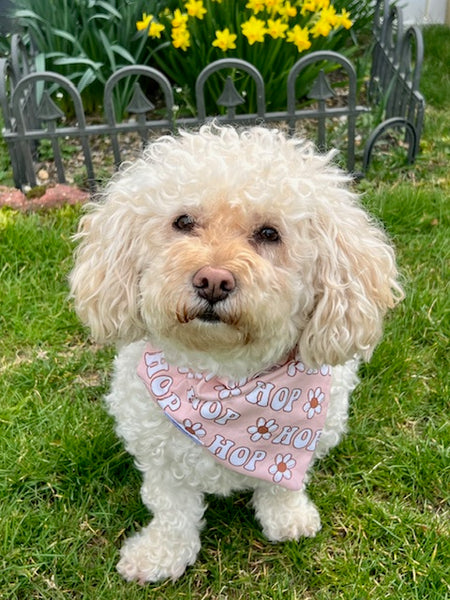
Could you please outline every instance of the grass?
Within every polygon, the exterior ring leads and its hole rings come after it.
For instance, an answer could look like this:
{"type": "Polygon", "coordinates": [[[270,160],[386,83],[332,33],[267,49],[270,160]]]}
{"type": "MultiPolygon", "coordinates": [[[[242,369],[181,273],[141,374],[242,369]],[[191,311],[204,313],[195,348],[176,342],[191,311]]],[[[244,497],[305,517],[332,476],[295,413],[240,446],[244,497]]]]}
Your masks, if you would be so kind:
{"type": "Polygon", "coordinates": [[[448,79],[434,83],[436,60],[449,63],[449,35],[434,46],[440,27],[426,30],[426,57],[423,86],[428,103],[422,153],[414,167],[378,165],[359,186],[369,209],[384,222],[396,245],[407,297],[386,324],[386,333],[371,362],[361,370],[362,381],[353,399],[349,435],[315,472],[309,489],[322,514],[323,529],[316,538],[275,545],[265,542],[249,506],[249,496],[241,495],[226,499],[210,498],[199,561],[179,581],[144,587],[125,583],[114,570],[123,537],[147,522],[149,517],[139,498],[140,478],[113,432],[113,426],[100,401],[107,388],[113,351],[92,345],[74,315],[67,299],[66,277],[71,265],[71,238],[80,210],[70,207],[26,216],[3,208],[0,214],[0,382],[0,598],[11,600],[229,599],[322,600],[442,600],[449,598],[448,473],[448,299],[448,167],[450,89],[448,79]]]}

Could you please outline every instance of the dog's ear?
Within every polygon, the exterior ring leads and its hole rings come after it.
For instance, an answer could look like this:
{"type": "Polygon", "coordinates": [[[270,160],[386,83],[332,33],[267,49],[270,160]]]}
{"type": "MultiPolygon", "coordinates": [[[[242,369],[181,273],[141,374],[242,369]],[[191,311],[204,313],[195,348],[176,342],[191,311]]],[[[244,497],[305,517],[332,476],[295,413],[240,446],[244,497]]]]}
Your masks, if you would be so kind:
{"type": "Polygon", "coordinates": [[[132,341],[140,338],[142,331],[138,301],[138,266],[133,246],[136,242],[133,232],[136,228],[135,216],[125,201],[107,196],[104,202],[90,204],[90,212],[83,217],[80,223],[79,231],[75,238],[79,240],[79,245],[75,253],[75,264],[70,276],[71,294],[75,303],[75,308],[82,322],[90,328],[93,338],[100,342],[132,341]]]}
{"type": "Polygon", "coordinates": [[[368,360],[381,336],[383,319],[386,311],[394,306],[404,295],[397,281],[398,275],[393,250],[381,228],[370,220],[364,210],[357,205],[352,194],[348,193],[348,202],[341,202],[320,212],[309,224],[310,243],[314,246],[315,257],[312,278],[312,285],[315,291],[314,308],[299,341],[299,353],[304,361],[316,366],[322,364],[340,364],[356,355],[368,360]]]}

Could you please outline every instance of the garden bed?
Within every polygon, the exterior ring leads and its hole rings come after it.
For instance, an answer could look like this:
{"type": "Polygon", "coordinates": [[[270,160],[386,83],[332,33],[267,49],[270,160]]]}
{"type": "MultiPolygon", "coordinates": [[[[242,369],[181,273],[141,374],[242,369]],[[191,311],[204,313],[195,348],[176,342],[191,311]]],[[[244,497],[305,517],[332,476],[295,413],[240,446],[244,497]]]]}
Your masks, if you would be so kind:
{"type": "MultiPolygon", "coordinates": [[[[10,61],[0,60],[0,70],[9,84],[0,88],[0,100],[5,116],[5,138],[9,144],[16,185],[34,187],[54,178],[52,163],[34,165],[36,142],[47,140],[54,155],[54,167],[59,184],[72,180],[78,185],[88,184],[92,191],[110,174],[108,161],[111,156],[115,168],[128,157],[128,137],[138,135],[144,143],[154,135],[187,127],[197,127],[213,116],[223,123],[238,125],[285,123],[291,135],[307,122],[314,122],[316,143],[320,150],[338,147],[344,156],[343,165],[355,175],[367,169],[376,140],[390,128],[402,128],[408,148],[408,160],[412,161],[418,153],[423,120],[424,101],[418,90],[423,48],[420,31],[415,28],[403,31],[400,9],[390,6],[388,0],[378,2],[373,28],[374,46],[367,98],[370,104],[358,105],[358,80],[356,67],[345,55],[346,45],[338,46],[339,52],[324,49],[327,41],[335,42],[345,30],[341,26],[314,51],[303,54],[294,62],[291,57],[284,67],[283,83],[276,87],[275,97],[283,93],[282,109],[275,108],[270,72],[264,80],[266,61],[260,63],[261,72],[249,61],[238,58],[220,58],[207,64],[191,83],[196,103],[190,103],[191,117],[182,116],[176,100],[177,88],[169,79],[170,73],[144,65],[125,66],[114,71],[104,86],[103,104],[104,116],[99,123],[90,123],[84,112],[85,90],[81,94],[72,81],[75,74],[22,70],[17,66],[30,64],[22,46],[17,40],[10,61]],[[75,138],[82,149],[69,157],[72,163],[82,161],[85,169],[84,181],[79,181],[78,173],[66,175],[67,157],[64,153],[64,145],[75,138]],[[365,140],[356,123],[368,113],[372,121],[372,130],[365,140]],[[333,85],[333,72],[338,68],[344,75],[344,87],[333,85]],[[70,105],[76,121],[70,123],[61,107],[70,105]],[[146,94],[149,90],[156,91],[158,108],[146,94]],[[303,107],[298,100],[306,95],[314,103],[303,107]],[[96,136],[102,136],[107,140],[96,149],[96,136]],[[121,98],[121,109],[116,105],[121,98]]],[[[308,9],[307,20],[311,21],[312,32],[322,17],[321,11],[308,9]]],[[[295,45],[272,39],[266,43],[286,48],[291,51],[295,45]]],[[[58,57],[67,66],[77,61],[58,57]]],[[[219,10],[225,3],[211,3],[219,10]]],[[[251,44],[241,40],[243,50],[251,44]]],[[[317,44],[317,38],[312,34],[311,43],[317,44]]],[[[251,45],[255,60],[259,55],[251,45]]],[[[168,46],[168,56],[176,50],[168,46]]],[[[186,65],[191,65],[186,53],[186,65]]]]}

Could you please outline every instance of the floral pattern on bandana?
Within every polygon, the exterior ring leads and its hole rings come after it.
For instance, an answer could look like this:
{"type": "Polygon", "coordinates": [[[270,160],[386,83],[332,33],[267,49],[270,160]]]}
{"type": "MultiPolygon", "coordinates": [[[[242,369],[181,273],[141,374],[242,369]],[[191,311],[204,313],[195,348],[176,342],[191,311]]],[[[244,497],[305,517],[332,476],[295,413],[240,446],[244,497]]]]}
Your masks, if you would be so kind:
{"type": "Polygon", "coordinates": [[[278,425],[276,424],[275,419],[271,419],[267,420],[261,416],[257,421],[255,426],[250,426],[247,430],[251,435],[250,439],[254,442],[258,441],[261,439],[268,440],[272,435],[272,433],[278,429],[278,425]]]}
{"type": "Polygon", "coordinates": [[[320,387],[315,388],[317,389],[308,389],[308,401],[304,404],[303,409],[307,414],[307,419],[312,419],[315,414],[319,414],[322,410],[322,404],[325,398],[325,395],[320,387]]]}
{"type": "Polygon", "coordinates": [[[276,483],[280,483],[284,478],[288,480],[292,478],[292,470],[296,466],[296,461],[293,459],[291,454],[284,455],[278,454],[275,458],[275,463],[269,467],[269,471],[273,476],[273,481],[276,483]]]}

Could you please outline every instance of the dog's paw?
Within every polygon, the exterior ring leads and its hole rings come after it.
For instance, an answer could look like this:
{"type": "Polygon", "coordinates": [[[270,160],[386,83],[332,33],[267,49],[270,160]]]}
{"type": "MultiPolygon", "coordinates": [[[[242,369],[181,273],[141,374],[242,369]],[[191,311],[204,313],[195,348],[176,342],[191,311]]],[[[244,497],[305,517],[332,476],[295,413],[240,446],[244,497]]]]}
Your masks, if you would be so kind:
{"type": "Polygon", "coordinates": [[[262,526],[264,535],[271,541],[276,542],[291,540],[296,540],[302,537],[313,537],[321,530],[321,522],[318,510],[305,494],[300,493],[284,498],[288,501],[283,502],[282,498],[275,496],[261,496],[254,501],[257,516],[262,526]]]}
{"type": "Polygon", "coordinates": [[[314,537],[321,528],[321,522],[319,514],[312,502],[308,507],[292,511],[285,512],[281,511],[277,515],[273,515],[271,519],[263,524],[263,532],[269,540],[276,542],[291,540],[296,540],[302,537],[314,537]]]}
{"type": "Polygon", "coordinates": [[[191,538],[184,534],[177,535],[172,532],[164,531],[151,523],[151,524],[137,534],[125,541],[121,549],[121,558],[117,566],[119,573],[128,581],[137,581],[141,584],[160,581],[170,578],[174,580],[180,577],[184,572],[187,566],[191,565],[195,562],[200,546],[200,541],[196,531],[191,538]]]}

